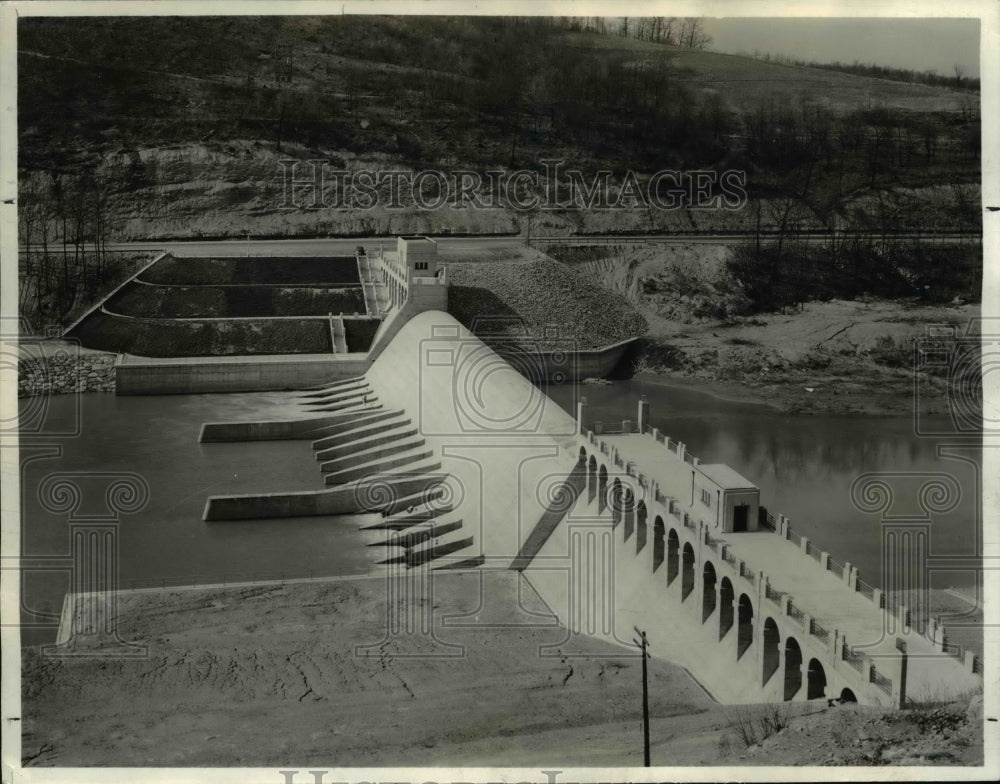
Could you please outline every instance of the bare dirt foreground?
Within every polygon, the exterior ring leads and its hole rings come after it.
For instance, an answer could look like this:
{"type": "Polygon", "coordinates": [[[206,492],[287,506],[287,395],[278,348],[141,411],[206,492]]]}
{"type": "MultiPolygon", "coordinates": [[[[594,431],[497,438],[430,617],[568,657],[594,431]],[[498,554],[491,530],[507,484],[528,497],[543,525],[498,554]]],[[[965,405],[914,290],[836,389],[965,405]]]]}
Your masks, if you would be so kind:
{"type": "MultiPolygon", "coordinates": [[[[452,573],[435,580],[433,598],[434,638],[420,634],[386,637],[387,581],[379,578],[123,594],[119,605],[121,638],[148,645],[147,658],[42,658],[34,648],[23,650],[23,764],[37,766],[422,766],[641,766],[640,662],[625,649],[581,638],[567,643],[565,629],[549,624],[542,604],[527,585],[514,573],[452,573]],[[357,646],[370,645],[367,657],[355,655],[357,646]]],[[[903,714],[813,702],[783,708],[786,728],[748,748],[736,729],[734,709],[716,705],[681,668],[654,659],[649,666],[653,765],[982,764],[982,713],[960,705],[903,714]]]]}

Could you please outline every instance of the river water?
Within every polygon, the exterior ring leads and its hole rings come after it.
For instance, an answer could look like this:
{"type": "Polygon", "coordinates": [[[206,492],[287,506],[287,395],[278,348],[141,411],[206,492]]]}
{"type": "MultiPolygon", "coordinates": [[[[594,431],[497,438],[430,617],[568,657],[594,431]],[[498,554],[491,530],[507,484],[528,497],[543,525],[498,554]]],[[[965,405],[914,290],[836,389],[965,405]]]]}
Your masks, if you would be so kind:
{"type": "MultiPolygon", "coordinates": [[[[198,443],[201,423],[278,417],[282,395],[259,393],[141,397],[104,394],[63,395],[50,398],[41,431],[66,433],[79,430],[77,437],[22,436],[21,459],[22,553],[32,559],[68,553],[70,515],[47,510],[38,492],[44,480],[53,473],[73,471],[83,496],[74,517],[111,514],[103,497],[112,476],[78,476],[82,473],[139,474],[149,487],[148,501],[139,512],[119,515],[119,587],[147,587],[160,581],[175,584],[287,576],[359,574],[367,571],[374,560],[358,534],[359,517],[316,517],[207,523],[201,517],[209,495],[239,494],[323,489],[323,476],[308,440],[243,443],[198,443]]],[[[26,611],[59,612],[68,581],[67,574],[34,568],[29,560],[23,582],[22,622],[44,621],[26,611]]],[[[23,644],[54,640],[53,628],[24,629],[23,644]]]]}
{"type": "MultiPolygon", "coordinates": [[[[51,614],[58,614],[69,581],[66,571],[41,568],[68,564],[70,514],[47,509],[38,492],[49,475],[72,471],[83,495],[73,517],[110,514],[103,495],[112,474],[135,473],[149,486],[149,499],[140,511],[119,515],[119,583],[122,588],[143,587],[162,581],[175,584],[280,576],[364,574],[375,559],[357,531],[361,517],[320,517],[207,524],[200,518],[209,495],[322,489],[323,478],[308,441],[200,444],[197,439],[203,422],[278,417],[283,397],[278,393],[135,397],[94,394],[54,396],[48,400],[39,433],[23,433],[21,447],[22,554],[26,557],[23,581],[22,623],[23,645],[54,640],[51,614]]],[[[975,466],[966,461],[937,456],[939,440],[917,437],[910,418],[857,416],[784,416],[762,406],[720,400],[699,392],[632,379],[606,386],[563,386],[548,391],[566,410],[573,410],[576,394],[587,395],[587,421],[633,419],[638,396],[645,393],[651,401],[651,423],[706,462],[727,462],[760,487],[763,505],[790,516],[793,527],[839,560],[857,564],[867,582],[880,583],[880,516],[861,512],[851,504],[850,485],[863,472],[880,471],[951,474],[964,492],[955,510],[932,518],[933,554],[970,554],[976,537],[978,500],[975,466]]],[[[976,581],[973,572],[950,572],[934,579],[940,585],[970,586],[976,581]]],[[[967,440],[961,456],[978,460],[978,445],[967,440]]]]}

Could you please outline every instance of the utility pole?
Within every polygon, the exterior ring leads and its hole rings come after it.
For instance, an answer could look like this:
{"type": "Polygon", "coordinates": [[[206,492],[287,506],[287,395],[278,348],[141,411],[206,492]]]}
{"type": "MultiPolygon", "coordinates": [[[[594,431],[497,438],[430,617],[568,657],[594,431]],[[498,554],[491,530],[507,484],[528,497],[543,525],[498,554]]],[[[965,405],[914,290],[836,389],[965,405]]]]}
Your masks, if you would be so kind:
{"type": "Polygon", "coordinates": [[[638,639],[633,639],[633,643],[640,649],[642,661],[642,697],[643,719],[644,767],[650,767],[649,717],[648,704],[648,692],[647,659],[649,655],[647,651],[648,645],[646,633],[634,627],[635,631],[638,635],[638,639]]]}

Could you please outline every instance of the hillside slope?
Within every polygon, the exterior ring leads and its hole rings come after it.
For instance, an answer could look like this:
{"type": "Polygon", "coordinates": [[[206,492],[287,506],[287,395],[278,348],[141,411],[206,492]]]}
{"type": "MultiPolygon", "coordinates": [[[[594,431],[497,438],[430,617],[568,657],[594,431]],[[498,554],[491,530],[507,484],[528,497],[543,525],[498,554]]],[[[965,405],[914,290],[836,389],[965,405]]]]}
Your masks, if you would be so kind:
{"type": "MultiPolygon", "coordinates": [[[[530,218],[553,233],[738,229],[789,221],[816,228],[836,219],[872,223],[873,209],[852,209],[869,195],[942,183],[969,185],[974,192],[948,198],[957,213],[947,223],[978,227],[978,95],[959,92],[564,29],[546,18],[342,17],[30,18],[19,21],[19,159],[22,187],[22,236],[39,245],[71,230],[75,237],[116,239],[213,236],[521,231],[527,218],[507,197],[496,208],[424,208],[407,195],[391,210],[388,184],[378,188],[378,209],[339,206],[333,181],[315,205],[308,185],[289,192],[286,162],[304,162],[293,176],[308,183],[313,175],[307,160],[325,160],[331,172],[448,170],[539,171],[542,160],[560,157],[589,180],[597,171],[611,171],[608,188],[616,201],[627,170],[636,171],[641,184],[656,170],[744,171],[751,204],[745,210],[698,210],[689,180],[679,184],[685,195],[673,210],[629,205],[611,212],[575,206],[530,218]],[[790,214],[783,206],[787,197],[797,202],[790,214]]],[[[471,191],[485,198],[492,186],[485,182],[471,191]]]]}

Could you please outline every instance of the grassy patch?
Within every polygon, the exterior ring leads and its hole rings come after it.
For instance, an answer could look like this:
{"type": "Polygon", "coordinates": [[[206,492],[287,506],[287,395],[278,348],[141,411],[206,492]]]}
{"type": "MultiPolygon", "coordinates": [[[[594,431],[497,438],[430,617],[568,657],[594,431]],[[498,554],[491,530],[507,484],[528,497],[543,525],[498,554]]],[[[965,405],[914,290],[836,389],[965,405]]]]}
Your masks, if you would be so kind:
{"type": "Polygon", "coordinates": [[[769,703],[760,705],[736,706],[727,713],[726,724],[731,732],[742,744],[746,748],[757,745],[785,728],[788,723],[788,710],[785,705],[777,703],[769,703]]]}

